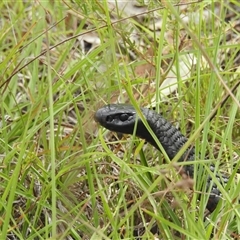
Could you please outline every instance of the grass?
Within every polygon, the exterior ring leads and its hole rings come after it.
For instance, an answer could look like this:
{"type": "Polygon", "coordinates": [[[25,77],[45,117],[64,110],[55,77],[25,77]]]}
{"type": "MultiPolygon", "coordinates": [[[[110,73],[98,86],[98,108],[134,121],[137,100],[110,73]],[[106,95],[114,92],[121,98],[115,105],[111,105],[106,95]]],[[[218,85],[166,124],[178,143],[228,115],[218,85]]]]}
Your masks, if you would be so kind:
{"type": "Polygon", "coordinates": [[[159,239],[231,239],[240,235],[240,218],[238,201],[240,186],[238,182],[240,124],[239,103],[240,96],[239,79],[239,4],[237,0],[230,3],[207,1],[189,3],[184,10],[167,1],[162,4],[152,2],[145,8],[134,8],[134,17],[129,17],[119,6],[111,11],[106,1],[49,2],[1,2],[0,55],[1,124],[0,133],[1,184],[0,213],[0,239],[133,239],[137,231],[132,230],[140,225],[143,239],[154,239],[150,230],[156,223],[160,232],[159,239]],[[180,128],[183,133],[189,137],[188,145],[194,144],[201,156],[192,163],[195,167],[194,190],[182,191],[188,181],[181,178],[175,168],[176,164],[181,166],[187,163],[177,163],[180,152],[172,162],[143,141],[131,136],[121,137],[95,125],[93,113],[104,104],[118,102],[131,102],[137,109],[141,106],[153,107],[180,128]],[[215,212],[206,216],[205,209],[209,194],[202,188],[209,174],[221,191],[223,200],[215,212]],[[231,177],[224,189],[209,168],[211,163],[216,164],[216,172],[223,171],[231,177]],[[160,84],[176,79],[171,87],[177,86],[174,91],[169,92],[169,86],[162,90],[160,84]],[[161,18],[161,31],[156,27],[161,18]],[[190,18],[187,24],[185,14],[190,18]]]}

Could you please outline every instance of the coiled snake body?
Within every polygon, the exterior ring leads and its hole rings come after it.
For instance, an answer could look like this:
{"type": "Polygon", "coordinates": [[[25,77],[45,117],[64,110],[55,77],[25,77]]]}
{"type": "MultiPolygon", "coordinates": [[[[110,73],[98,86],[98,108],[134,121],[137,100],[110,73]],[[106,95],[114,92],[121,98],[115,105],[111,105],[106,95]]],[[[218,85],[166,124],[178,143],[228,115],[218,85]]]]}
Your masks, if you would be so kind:
{"type": "MultiPolygon", "coordinates": [[[[153,138],[138,115],[135,109],[132,105],[122,104],[111,104],[103,107],[98,110],[95,114],[95,120],[101,125],[106,128],[112,131],[128,134],[133,134],[136,125],[136,136],[144,139],[159,150],[158,145],[153,138]]],[[[141,108],[141,111],[147,122],[161,144],[168,156],[170,160],[174,158],[179,151],[187,141],[187,139],[180,131],[164,118],[159,114],[152,110],[145,108],[141,108]]],[[[211,185],[210,195],[206,206],[209,211],[212,212],[214,211],[220,199],[221,192],[220,192],[215,183],[211,183],[212,180],[210,176],[208,176],[207,181],[207,190],[211,185]]],[[[195,160],[195,151],[194,147],[189,147],[185,152],[180,158],[179,161],[191,161],[195,160]]],[[[190,164],[188,165],[184,165],[184,171],[189,177],[193,178],[194,174],[194,166],[190,164]]],[[[225,184],[228,182],[228,178],[222,175],[218,175],[217,178],[220,182],[225,184]]],[[[210,168],[213,173],[214,171],[214,167],[213,164],[210,168]]]]}

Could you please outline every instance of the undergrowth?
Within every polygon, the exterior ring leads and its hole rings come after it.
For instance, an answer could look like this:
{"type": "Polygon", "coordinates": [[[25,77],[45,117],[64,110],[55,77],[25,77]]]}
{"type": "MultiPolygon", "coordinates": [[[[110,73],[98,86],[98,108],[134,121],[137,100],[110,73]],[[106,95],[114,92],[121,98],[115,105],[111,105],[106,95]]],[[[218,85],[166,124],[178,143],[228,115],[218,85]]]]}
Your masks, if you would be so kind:
{"type": "Polygon", "coordinates": [[[176,5],[167,1],[157,2],[151,1],[146,5],[140,2],[138,6],[131,8],[131,3],[124,7],[121,1],[114,5],[114,1],[78,1],[74,2],[43,1],[39,2],[3,1],[0,5],[1,12],[0,29],[0,88],[1,92],[0,153],[1,166],[0,177],[0,214],[0,239],[131,239],[135,238],[152,239],[154,234],[161,239],[225,239],[238,238],[240,233],[239,194],[240,186],[238,182],[240,127],[240,103],[239,73],[240,7],[238,1],[199,1],[176,5]],[[189,180],[182,179],[175,167],[187,164],[176,162],[178,156],[171,162],[145,142],[134,137],[110,133],[96,124],[93,117],[96,110],[103,105],[118,102],[130,103],[137,108],[141,106],[153,108],[181,130],[200,154],[192,163],[197,171],[188,189],[189,180]],[[214,212],[206,215],[206,205],[210,194],[203,188],[209,175],[221,190],[223,199],[214,212]],[[216,165],[215,171],[231,176],[224,189],[210,169],[211,163],[216,165]]]}

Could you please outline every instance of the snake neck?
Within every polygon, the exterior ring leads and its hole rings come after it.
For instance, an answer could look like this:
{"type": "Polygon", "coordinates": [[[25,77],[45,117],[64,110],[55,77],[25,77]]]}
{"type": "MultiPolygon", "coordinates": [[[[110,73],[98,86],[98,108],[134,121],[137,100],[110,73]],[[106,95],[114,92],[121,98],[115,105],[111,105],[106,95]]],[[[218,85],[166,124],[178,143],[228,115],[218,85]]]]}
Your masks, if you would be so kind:
{"type": "MultiPolygon", "coordinates": [[[[156,136],[171,161],[175,157],[187,141],[187,139],[180,131],[164,118],[159,114],[152,110],[143,108],[142,110],[144,117],[145,115],[146,120],[153,132],[156,136]]],[[[140,119],[138,122],[137,135],[142,138],[143,138],[152,145],[160,151],[159,144],[154,139],[140,119]]],[[[191,146],[185,151],[179,159],[179,161],[191,161],[195,159],[195,148],[191,146]]],[[[194,173],[193,165],[188,165],[184,167],[186,172],[192,178],[194,173]]]]}

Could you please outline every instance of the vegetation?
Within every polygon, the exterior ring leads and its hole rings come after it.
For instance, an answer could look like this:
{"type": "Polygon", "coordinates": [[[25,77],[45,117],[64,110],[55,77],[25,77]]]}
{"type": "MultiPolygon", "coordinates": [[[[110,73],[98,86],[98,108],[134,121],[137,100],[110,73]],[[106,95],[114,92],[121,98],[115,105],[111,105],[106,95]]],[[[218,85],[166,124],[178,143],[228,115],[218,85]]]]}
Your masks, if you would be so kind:
{"type": "Polygon", "coordinates": [[[240,90],[239,86],[240,62],[240,1],[203,1],[176,1],[138,1],[135,6],[132,1],[61,1],[1,1],[0,38],[0,110],[0,158],[1,162],[0,181],[1,196],[0,201],[0,239],[131,239],[135,238],[152,239],[156,235],[160,239],[230,239],[239,237],[240,229],[239,196],[240,186],[238,182],[240,129],[240,90]],[[131,136],[120,136],[99,127],[94,121],[94,112],[102,105],[115,102],[128,102],[136,106],[150,107],[161,113],[190,138],[189,144],[194,144],[200,155],[193,163],[197,171],[194,180],[190,185],[193,189],[189,189],[189,180],[183,179],[175,168],[186,163],[169,162],[158,152],[143,141],[131,136]],[[222,192],[223,200],[212,214],[205,215],[209,192],[201,190],[209,174],[222,192]],[[210,170],[211,163],[216,164],[216,172],[222,171],[231,177],[225,190],[210,170]]]}

